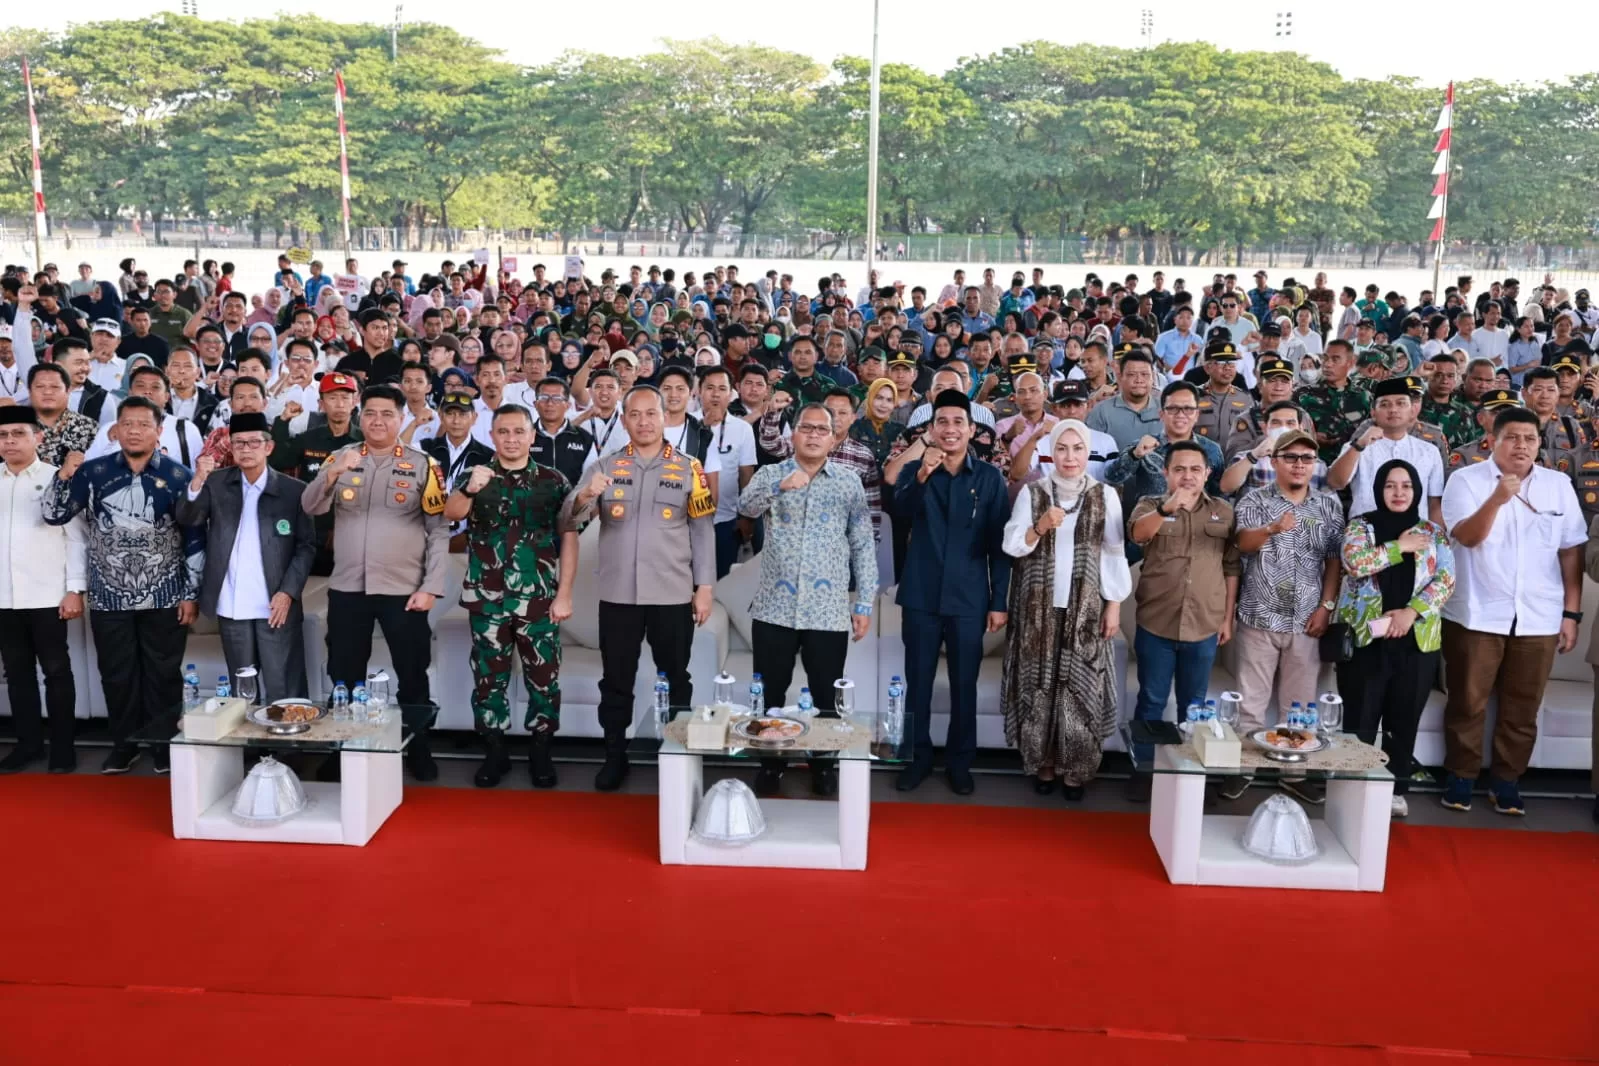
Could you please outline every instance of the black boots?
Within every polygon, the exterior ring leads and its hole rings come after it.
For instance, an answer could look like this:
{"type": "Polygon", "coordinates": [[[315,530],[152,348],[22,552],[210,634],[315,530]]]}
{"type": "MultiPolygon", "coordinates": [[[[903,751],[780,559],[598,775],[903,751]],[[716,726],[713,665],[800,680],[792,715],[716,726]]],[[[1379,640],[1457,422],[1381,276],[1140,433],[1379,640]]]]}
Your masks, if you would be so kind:
{"type": "Polygon", "coordinates": [[[496,729],[487,729],[482,732],[485,752],[485,760],[474,775],[474,784],[481,788],[491,788],[497,786],[503,777],[510,769],[510,759],[506,750],[504,731],[496,729]]]}
{"type": "Polygon", "coordinates": [[[625,731],[608,731],[605,736],[605,760],[595,779],[595,789],[601,791],[614,791],[620,788],[630,772],[626,754],[627,740],[625,731]]]}
{"type": "Polygon", "coordinates": [[[417,782],[430,782],[438,779],[439,771],[431,753],[429,731],[420,729],[413,737],[407,749],[407,761],[413,777],[417,782]]]}
{"type": "Polygon", "coordinates": [[[555,730],[547,718],[537,717],[531,735],[529,770],[532,783],[535,788],[544,789],[554,788],[557,783],[557,773],[549,751],[555,730]]]}

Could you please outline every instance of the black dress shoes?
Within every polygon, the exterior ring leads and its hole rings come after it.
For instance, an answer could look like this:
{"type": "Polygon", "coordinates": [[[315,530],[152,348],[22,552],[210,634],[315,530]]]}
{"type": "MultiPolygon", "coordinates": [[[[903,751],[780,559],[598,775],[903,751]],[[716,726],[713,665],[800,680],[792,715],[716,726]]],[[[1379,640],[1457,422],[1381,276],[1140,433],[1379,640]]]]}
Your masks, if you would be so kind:
{"type": "Polygon", "coordinates": [[[1082,785],[1063,785],[1062,790],[1063,797],[1066,801],[1073,802],[1080,802],[1084,797],[1086,788],[1082,785]]]}
{"type": "Polygon", "coordinates": [[[407,751],[407,761],[413,777],[417,782],[430,782],[438,779],[439,771],[431,752],[429,738],[425,732],[419,732],[413,736],[407,751]]]}
{"type": "Polygon", "coordinates": [[[775,768],[763,765],[756,774],[753,785],[753,790],[758,798],[772,798],[780,795],[782,778],[784,772],[781,766],[775,768]]]}
{"type": "Polygon", "coordinates": [[[11,774],[23,771],[32,763],[43,757],[45,753],[44,748],[26,748],[18,745],[4,759],[0,759],[0,774],[11,774]]]}
{"type": "Polygon", "coordinates": [[[915,790],[930,776],[932,769],[931,765],[918,762],[912,762],[904,767],[897,777],[895,787],[897,791],[906,792],[915,790]]]}
{"type": "Polygon", "coordinates": [[[975,790],[975,782],[970,770],[955,768],[948,768],[947,775],[949,786],[956,795],[965,796],[973,794],[975,790]]]}
{"type": "Polygon", "coordinates": [[[1035,776],[1033,782],[1033,789],[1036,794],[1042,796],[1046,796],[1052,794],[1058,785],[1058,779],[1054,778],[1045,779],[1040,777],[1035,776]]]}

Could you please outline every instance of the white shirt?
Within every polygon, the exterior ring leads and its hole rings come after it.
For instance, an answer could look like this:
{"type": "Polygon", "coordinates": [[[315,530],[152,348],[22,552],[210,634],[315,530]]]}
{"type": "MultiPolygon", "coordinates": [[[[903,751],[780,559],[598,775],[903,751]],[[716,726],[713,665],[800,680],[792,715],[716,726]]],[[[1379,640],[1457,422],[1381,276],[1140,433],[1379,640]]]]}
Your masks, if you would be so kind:
{"type": "Polygon", "coordinates": [[[437,435],[443,430],[437,412],[429,408],[420,417],[413,413],[407,405],[402,411],[401,435],[414,423],[421,420],[422,424],[411,437],[412,446],[420,448],[423,442],[437,435]]]}
{"type": "MultiPolygon", "coordinates": [[[[226,576],[218,594],[217,617],[239,620],[264,619],[270,616],[270,594],[266,586],[264,568],[261,552],[258,506],[268,475],[264,468],[257,481],[252,483],[241,475],[242,507],[226,576]]],[[[198,496],[198,491],[191,488],[188,495],[192,500],[198,496]]]]}
{"type": "MultiPolygon", "coordinates": [[[[178,437],[179,418],[167,417],[162,420],[159,448],[161,453],[176,462],[191,468],[198,459],[204,443],[202,436],[193,422],[186,419],[182,420],[184,435],[188,442],[188,463],[184,465],[184,452],[178,437]]],[[[109,438],[110,425],[102,425],[85,455],[85,461],[112,454],[120,449],[119,445],[109,438]]]]}
{"type": "Polygon", "coordinates": [[[1452,351],[1458,349],[1466,351],[1471,358],[1476,358],[1485,355],[1481,349],[1481,341],[1482,329],[1474,330],[1470,340],[1457,333],[1450,337],[1446,344],[1447,350],[1452,351]]]}
{"type": "Polygon", "coordinates": [[[310,414],[320,409],[320,396],[319,385],[315,380],[305,385],[288,384],[278,396],[268,398],[265,414],[270,422],[276,422],[289,402],[299,403],[302,412],[289,422],[288,430],[292,437],[304,433],[308,427],[310,414]]]}
{"type": "Polygon", "coordinates": [[[11,400],[18,405],[26,405],[30,402],[26,370],[18,364],[11,367],[0,366],[0,396],[11,400]]]}
{"type": "Polygon", "coordinates": [[[87,591],[86,528],[81,515],[64,526],[47,526],[42,517],[42,499],[59,468],[37,459],[20,473],[13,473],[8,466],[0,462],[0,609],[41,609],[57,607],[67,593],[87,591]]]}
{"type": "MultiPolygon", "coordinates": [[[[482,398],[478,398],[473,401],[477,414],[471,429],[471,436],[493,451],[494,445],[491,433],[492,429],[493,413],[498,408],[491,408],[482,398]]],[[[501,403],[511,402],[502,394],[501,403]]]]}
{"type": "MultiPolygon", "coordinates": [[[[1104,531],[1100,554],[1101,598],[1118,603],[1130,596],[1132,591],[1130,571],[1125,557],[1122,512],[1119,495],[1108,488],[1103,494],[1105,509],[1104,531]]],[[[1077,513],[1070,512],[1055,533],[1054,555],[1053,606],[1066,609],[1070,603],[1077,513]]],[[[1027,532],[1034,524],[1030,489],[1018,492],[1009,522],[1005,525],[1003,547],[1007,554],[1017,558],[1029,555],[1037,548],[1037,542],[1029,546],[1026,540],[1027,532]]],[[[1096,482],[1089,477],[1085,490],[1096,482]]]]}
{"type": "Polygon", "coordinates": [[[119,356],[113,356],[110,360],[103,362],[91,356],[88,380],[111,393],[122,388],[122,378],[126,361],[119,356]]]}
{"type": "Polygon", "coordinates": [[[609,419],[602,418],[597,415],[581,424],[594,438],[596,452],[602,456],[613,450],[610,445],[619,435],[627,436],[622,426],[621,410],[619,405],[613,412],[609,419]]]}
{"type": "Polygon", "coordinates": [[[1296,328],[1289,331],[1283,341],[1282,353],[1285,358],[1296,361],[1306,355],[1319,356],[1323,355],[1323,337],[1314,327],[1302,335],[1296,328]]]}
{"type": "MultiPolygon", "coordinates": [[[[1352,497],[1349,515],[1366,514],[1376,508],[1373,487],[1376,472],[1383,464],[1395,459],[1406,461],[1418,472],[1426,498],[1442,497],[1444,490],[1444,472],[1442,458],[1436,445],[1407,434],[1397,441],[1382,437],[1366,447],[1361,453],[1355,473],[1349,484],[1352,497]]],[[[1428,512],[1425,500],[1418,509],[1425,516],[1428,512]]],[[[1351,444],[1345,444],[1340,457],[1351,449],[1351,444]]]]}
{"type": "Polygon", "coordinates": [[[1475,330],[1473,338],[1476,344],[1476,356],[1491,359],[1496,366],[1503,365],[1510,339],[1510,333],[1502,328],[1490,328],[1483,326],[1475,330]]]}
{"type": "Polygon", "coordinates": [[[192,396],[187,399],[178,396],[175,391],[169,397],[169,414],[173,417],[179,417],[193,420],[201,391],[197,388],[192,396]]]}
{"type": "Polygon", "coordinates": [[[718,479],[716,524],[738,518],[738,499],[741,486],[739,480],[739,467],[754,467],[758,464],[754,428],[741,418],[724,414],[723,421],[711,428],[712,435],[704,468],[705,474],[718,473],[718,479]]]}
{"type": "MultiPolygon", "coordinates": [[[[1564,605],[1564,587],[1557,551],[1586,544],[1587,530],[1570,477],[1536,465],[1522,481],[1519,497],[1500,507],[1486,538],[1473,549],[1453,543],[1456,580],[1454,592],[1443,608],[1443,617],[1475,631],[1507,635],[1514,621],[1517,636],[1545,636],[1559,633],[1564,605]]],[[[1477,512],[1495,489],[1501,472],[1493,459],[1459,469],[1449,480],[1443,498],[1443,521],[1450,530],[1477,512]]]]}
{"type": "MultiPolygon", "coordinates": [[[[116,421],[119,398],[109,393],[105,398],[101,407],[98,420],[99,425],[103,427],[116,421]]],[[[86,393],[85,388],[79,387],[72,390],[69,394],[68,408],[75,413],[82,413],[81,409],[86,393]]]]}

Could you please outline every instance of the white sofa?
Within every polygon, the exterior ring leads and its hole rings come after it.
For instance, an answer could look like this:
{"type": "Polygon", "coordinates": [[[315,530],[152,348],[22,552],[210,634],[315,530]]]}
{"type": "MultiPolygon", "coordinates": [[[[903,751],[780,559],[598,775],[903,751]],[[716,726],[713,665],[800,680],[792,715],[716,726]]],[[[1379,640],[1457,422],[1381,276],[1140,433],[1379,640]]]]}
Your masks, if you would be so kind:
{"type": "MultiPolygon", "coordinates": [[[[1585,658],[1599,604],[1599,584],[1585,579],[1582,625],[1576,650],[1557,658],[1544,697],[1531,765],[1544,768],[1587,769],[1591,763],[1593,673],[1585,658]]],[[[599,528],[593,524],[582,535],[574,617],[562,626],[562,734],[580,736],[601,736],[597,713],[601,671],[597,606],[592,575],[599,528]]],[[[758,561],[738,565],[717,586],[711,619],[695,633],[690,665],[697,700],[708,699],[711,680],[724,667],[745,687],[752,671],[749,608],[759,576],[758,561]]],[[[472,729],[470,647],[466,613],[457,600],[464,559],[452,557],[451,593],[440,599],[431,616],[434,646],[429,680],[434,700],[440,705],[439,729],[472,729]]],[[[899,612],[893,587],[878,594],[874,627],[865,639],[850,646],[845,673],[855,684],[858,710],[877,711],[891,675],[905,673],[899,612]]],[[[978,744],[984,748],[1006,749],[1000,698],[1005,632],[987,635],[978,689],[978,744]]],[[[107,714],[87,619],[82,618],[68,627],[80,719],[107,714]]],[[[313,578],[305,593],[307,666],[312,696],[324,697],[331,686],[326,673],[326,580],[313,578]]],[[[1113,645],[1120,679],[1119,720],[1130,720],[1139,686],[1129,636],[1136,625],[1136,605],[1131,597],[1122,608],[1122,634],[1113,645]]],[[[203,687],[208,687],[225,668],[214,620],[202,618],[189,638],[185,662],[196,663],[203,687]]],[[[1443,757],[1443,692],[1433,690],[1422,716],[1416,757],[1426,765],[1439,765],[1443,757]]],[[[635,683],[635,726],[647,720],[653,698],[654,664],[646,643],[635,683]]],[[[1212,696],[1237,687],[1234,652],[1225,646],[1218,656],[1208,692],[1212,696]]],[[[948,681],[942,669],[934,683],[932,734],[937,743],[947,734],[948,681]]],[[[512,681],[513,731],[521,731],[527,695],[519,674],[512,681]]],[[[375,632],[371,666],[393,668],[381,631],[375,632]]],[[[787,697],[792,703],[807,680],[799,663],[787,697]]],[[[1332,668],[1325,666],[1319,690],[1336,689],[1332,668]]],[[[1120,737],[1111,737],[1106,749],[1121,750],[1120,737]]],[[[1167,718],[1175,718],[1175,704],[1168,698],[1167,718]]]]}

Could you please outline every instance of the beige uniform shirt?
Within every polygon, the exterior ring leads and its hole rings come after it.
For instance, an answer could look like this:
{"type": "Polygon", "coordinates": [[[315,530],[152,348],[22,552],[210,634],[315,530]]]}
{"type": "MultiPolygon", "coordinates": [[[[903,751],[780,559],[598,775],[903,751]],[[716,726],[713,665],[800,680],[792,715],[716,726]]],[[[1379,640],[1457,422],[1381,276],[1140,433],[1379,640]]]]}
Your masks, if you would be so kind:
{"type": "Polygon", "coordinates": [[[630,445],[590,463],[562,507],[562,531],[578,529],[597,516],[601,524],[597,570],[600,601],[637,605],[682,604],[692,599],[696,586],[716,583],[714,529],[715,503],[699,461],[666,445],[652,458],[643,457],[630,445]],[[579,508],[576,498],[600,469],[614,481],[599,498],[579,508]]]}
{"type": "Polygon", "coordinates": [[[1235,386],[1229,386],[1226,392],[1218,393],[1207,389],[1203,391],[1197,403],[1198,410],[1193,433],[1206,437],[1216,443],[1225,456],[1232,450],[1232,441],[1240,418],[1247,417],[1256,407],[1249,394],[1235,386]]]}
{"type": "Polygon", "coordinates": [[[443,515],[444,497],[442,473],[424,452],[400,445],[379,454],[362,442],[333,453],[302,493],[302,506],[308,514],[334,513],[334,569],[328,586],[336,591],[408,596],[419,591],[443,596],[447,565],[449,526],[443,515]],[[350,449],[357,449],[363,459],[330,483],[326,472],[350,449]]]}

